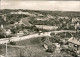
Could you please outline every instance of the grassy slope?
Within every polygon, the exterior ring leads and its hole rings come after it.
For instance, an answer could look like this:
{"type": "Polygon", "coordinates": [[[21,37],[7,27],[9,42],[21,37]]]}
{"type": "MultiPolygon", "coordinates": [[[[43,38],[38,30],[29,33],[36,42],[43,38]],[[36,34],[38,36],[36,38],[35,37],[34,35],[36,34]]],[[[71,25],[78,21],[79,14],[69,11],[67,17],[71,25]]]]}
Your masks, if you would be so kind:
{"type": "Polygon", "coordinates": [[[25,49],[23,53],[24,53],[25,56],[29,55],[30,57],[34,57],[32,56],[36,57],[40,57],[39,56],[41,57],[44,56],[42,57],[47,56],[55,55],[53,56],[57,55],[58,56],[62,54],[63,55],[65,55],[61,53],[59,54],[55,53],[57,54],[53,53],[51,53],[45,52],[45,50],[43,46],[42,47],[43,43],[41,40],[43,38],[33,38],[31,39],[25,40],[17,42],[17,45],[21,46],[25,46],[27,47],[23,49],[25,49]],[[30,55],[30,54],[31,54],[32,55],[30,55]]]}
{"type": "MultiPolygon", "coordinates": [[[[8,57],[16,56],[19,57],[21,55],[25,56],[26,57],[28,56],[33,57],[42,57],[49,56],[50,57],[52,55],[56,56],[55,55],[57,56],[62,55],[62,53],[58,54],[57,53],[55,54],[56,53],[51,53],[45,52],[44,46],[43,48],[42,45],[44,43],[41,42],[41,38],[34,38],[32,39],[25,40],[17,42],[16,41],[16,45],[21,46],[26,46],[23,48],[18,48],[14,47],[16,48],[8,47],[8,57]]],[[[5,54],[5,46],[2,46],[1,50],[3,51],[1,52],[0,53],[1,54],[5,54]]],[[[64,56],[65,54],[66,53],[63,54],[64,56]]],[[[0,46],[1,46],[1,45],[0,44],[0,46]]]]}
{"type": "MultiPolygon", "coordinates": [[[[17,57],[21,55],[19,54],[26,56],[27,57],[28,56],[33,57],[37,57],[42,56],[40,57],[44,56],[42,57],[51,55],[51,53],[49,53],[45,52],[45,50],[42,46],[42,42],[39,40],[42,38],[33,38],[35,39],[30,39],[17,42],[16,41],[17,45],[21,46],[25,46],[25,48],[16,48],[8,47],[8,54],[10,57],[16,55],[17,57]]],[[[3,51],[1,52],[0,53],[1,54],[5,54],[5,46],[2,46],[1,50],[3,51]]]]}
{"type": "MultiPolygon", "coordinates": [[[[24,50],[27,51],[23,53],[27,53],[27,52],[32,54],[30,55],[33,56],[45,56],[49,54],[47,53],[46,53],[44,48],[42,46],[42,42],[39,40],[42,38],[33,38],[35,39],[30,39],[18,42],[17,41],[17,45],[24,46],[26,46],[28,48],[24,50]]],[[[28,55],[30,54],[26,54],[28,55]]]]}

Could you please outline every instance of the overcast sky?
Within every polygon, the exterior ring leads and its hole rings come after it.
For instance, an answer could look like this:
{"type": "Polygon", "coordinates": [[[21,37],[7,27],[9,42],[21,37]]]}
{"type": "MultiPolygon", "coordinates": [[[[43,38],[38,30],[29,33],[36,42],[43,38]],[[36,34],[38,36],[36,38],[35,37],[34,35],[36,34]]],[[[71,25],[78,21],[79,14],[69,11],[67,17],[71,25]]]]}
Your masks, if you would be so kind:
{"type": "Polygon", "coordinates": [[[80,11],[80,1],[28,1],[22,0],[24,1],[20,0],[2,0],[1,3],[1,9],[25,9],[38,10],[49,10],[56,11],[54,10],[63,11],[80,11]]]}

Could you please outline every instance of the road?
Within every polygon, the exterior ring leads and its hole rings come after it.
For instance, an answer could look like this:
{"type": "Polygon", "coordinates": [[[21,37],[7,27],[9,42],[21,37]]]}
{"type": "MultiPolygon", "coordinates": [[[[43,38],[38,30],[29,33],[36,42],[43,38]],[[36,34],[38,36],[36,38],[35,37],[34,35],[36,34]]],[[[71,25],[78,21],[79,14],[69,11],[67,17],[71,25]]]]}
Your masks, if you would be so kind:
{"type": "Polygon", "coordinates": [[[15,41],[13,42],[24,40],[32,38],[35,38],[47,36],[52,36],[49,34],[53,33],[57,33],[66,32],[76,33],[76,31],[68,30],[62,30],[58,31],[54,31],[42,33],[41,32],[39,36],[39,33],[34,34],[26,36],[19,37],[15,37],[7,38],[0,39],[0,44],[9,43],[11,41],[15,41]]]}
{"type": "Polygon", "coordinates": [[[13,42],[17,41],[26,40],[26,39],[35,38],[39,37],[50,36],[50,32],[46,32],[44,33],[40,33],[40,36],[39,33],[34,34],[26,36],[19,37],[15,37],[7,38],[0,39],[0,44],[9,43],[9,39],[11,41],[15,41],[13,42]]]}

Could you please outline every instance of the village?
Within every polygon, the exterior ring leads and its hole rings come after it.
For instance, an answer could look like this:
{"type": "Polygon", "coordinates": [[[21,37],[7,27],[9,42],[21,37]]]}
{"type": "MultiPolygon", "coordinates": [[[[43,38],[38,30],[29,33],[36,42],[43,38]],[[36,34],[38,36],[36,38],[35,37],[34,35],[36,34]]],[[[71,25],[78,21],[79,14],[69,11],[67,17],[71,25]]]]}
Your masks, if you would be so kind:
{"type": "Polygon", "coordinates": [[[5,56],[5,54],[6,48],[7,48],[6,56],[11,57],[15,57],[12,54],[14,53],[15,56],[20,57],[33,56],[31,57],[35,56],[34,57],[36,56],[37,57],[38,55],[43,53],[43,57],[47,55],[46,54],[51,57],[54,56],[66,56],[70,57],[68,56],[78,57],[80,54],[80,37],[79,39],[80,35],[79,36],[80,32],[80,16],[76,13],[72,12],[72,14],[71,14],[64,12],[65,13],[60,12],[50,13],[52,12],[47,13],[42,11],[37,11],[29,10],[31,11],[25,10],[4,10],[0,11],[0,54],[1,56],[5,56]],[[16,47],[19,48],[20,48],[20,50],[17,51],[18,55],[16,55],[15,51],[11,53],[12,52],[8,49],[15,48],[16,51],[16,47]],[[28,45],[33,51],[30,50],[30,49],[26,51],[22,52],[20,51],[24,48],[21,49],[22,45],[23,47],[24,45],[25,49],[27,49],[28,45]],[[27,54],[29,53],[25,53],[29,51],[31,53],[27,54]],[[43,51],[39,51],[38,48],[41,50],[43,51]],[[32,42],[31,44],[30,42],[31,40],[32,42]],[[6,47],[6,43],[7,43],[7,47],[6,47]],[[35,48],[36,50],[36,51],[34,50],[35,48]],[[33,54],[31,55],[28,54],[33,54]],[[30,45],[28,44],[30,43],[30,45]],[[34,48],[31,48],[32,47],[34,48]],[[4,50],[5,48],[5,51],[4,50]]]}

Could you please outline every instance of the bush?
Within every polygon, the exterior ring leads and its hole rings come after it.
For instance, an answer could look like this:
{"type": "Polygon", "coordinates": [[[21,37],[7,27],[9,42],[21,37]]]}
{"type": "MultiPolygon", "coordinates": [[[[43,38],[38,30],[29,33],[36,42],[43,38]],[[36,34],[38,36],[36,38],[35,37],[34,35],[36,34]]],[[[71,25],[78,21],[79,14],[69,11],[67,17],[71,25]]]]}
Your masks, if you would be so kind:
{"type": "Polygon", "coordinates": [[[10,42],[11,45],[16,45],[16,42],[10,42]]]}
{"type": "Polygon", "coordinates": [[[41,41],[44,42],[46,39],[46,37],[42,37],[41,41]]]}
{"type": "Polygon", "coordinates": [[[54,33],[49,34],[52,36],[53,36],[56,34],[54,33]]]}
{"type": "Polygon", "coordinates": [[[13,27],[11,30],[12,33],[14,34],[18,32],[18,29],[13,27]]]}
{"type": "Polygon", "coordinates": [[[53,43],[52,45],[49,45],[47,50],[45,51],[48,52],[52,52],[50,53],[55,52],[56,47],[53,43]]]}
{"type": "Polygon", "coordinates": [[[7,37],[6,36],[4,33],[0,33],[0,39],[3,38],[7,37]]]}

